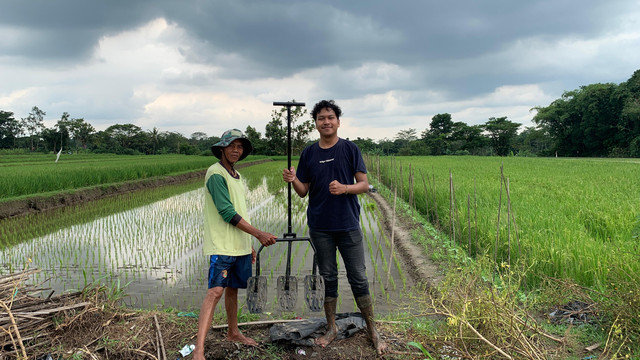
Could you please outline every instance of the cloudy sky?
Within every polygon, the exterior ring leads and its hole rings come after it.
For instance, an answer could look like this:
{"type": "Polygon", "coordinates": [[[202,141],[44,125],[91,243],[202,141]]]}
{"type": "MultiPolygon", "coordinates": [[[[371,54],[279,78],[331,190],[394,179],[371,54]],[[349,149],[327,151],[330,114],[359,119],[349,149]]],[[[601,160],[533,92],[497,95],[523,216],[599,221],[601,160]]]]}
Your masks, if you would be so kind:
{"type": "Polygon", "coordinates": [[[13,112],[17,119],[27,116],[34,105],[47,112],[45,125],[52,127],[65,111],[73,118],[83,118],[100,131],[113,124],[133,123],[145,130],[176,131],[188,136],[197,131],[219,136],[225,129],[252,126],[263,134],[275,101],[304,101],[309,109],[320,99],[335,99],[343,109],[341,137],[393,138],[398,131],[413,128],[419,133],[426,129],[435,113],[451,113],[454,120],[472,125],[484,123],[491,117],[504,117],[531,127],[532,107],[545,106],[565,92],[586,84],[626,81],[640,66],[640,0],[483,0],[305,1],[283,0],[183,0],[103,0],[1,0],[0,13],[0,110],[13,112]]]}

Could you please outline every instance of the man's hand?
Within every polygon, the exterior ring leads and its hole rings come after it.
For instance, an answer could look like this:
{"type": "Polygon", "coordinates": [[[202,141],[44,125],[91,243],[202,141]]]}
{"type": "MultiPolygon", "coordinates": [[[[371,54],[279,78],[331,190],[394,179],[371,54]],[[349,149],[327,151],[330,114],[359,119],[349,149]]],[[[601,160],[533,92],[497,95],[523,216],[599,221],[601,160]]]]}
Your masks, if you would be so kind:
{"type": "Polygon", "coordinates": [[[345,194],[347,191],[347,185],[341,183],[336,180],[333,180],[329,185],[329,190],[332,195],[338,195],[345,194]]]}
{"type": "Polygon", "coordinates": [[[283,180],[286,182],[290,183],[294,181],[296,177],[296,173],[294,168],[293,166],[289,168],[291,169],[283,169],[283,180]]]}
{"type": "Polygon", "coordinates": [[[274,235],[269,233],[265,232],[259,230],[257,236],[255,236],[261,244],[265,246],[269,246],[275,244],[277,236],[274,235]]]}
{"type": "Polygon", "coordinates": [[[253,247],[252,249],[252,264],[255,264],[256,263],[257,253],[253,247]]]}

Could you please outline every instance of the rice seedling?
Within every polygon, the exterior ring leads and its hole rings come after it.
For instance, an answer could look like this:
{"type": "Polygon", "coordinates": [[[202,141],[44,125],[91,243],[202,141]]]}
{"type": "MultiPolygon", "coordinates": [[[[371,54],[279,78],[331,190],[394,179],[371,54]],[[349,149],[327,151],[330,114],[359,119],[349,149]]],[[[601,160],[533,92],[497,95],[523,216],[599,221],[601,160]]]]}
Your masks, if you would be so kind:
{"type": "MultiPolygon", "coordinates": [[[[31,266],[42,269],[43,274],[36,281],[48,280],[51,288],[61,291],[83,288],[86,284],[95,282],[113,286],[128,283],[126,303],[130,306],[153,308],[167,306],[197,308],[206,289],[208,258],[202,254],[202,180],[187,184],[128,194],[41,215],[0,221],[0,232],[4,246],[0,253],[0,273],[11,271],[22,264],[27,256],[35,260],[31,266]]],[[[275,162],[248,167],[240,171],[247,183],[250,220],[255,226],[280,236],[286,232],[286,187],[281,178],[281,172],[284,162],[275,162]]],[[[380,239],[383,232],[372,202],[365,196],[360,196],[362,211],[361,217],[363,234],[366,243],[368,276],[372,282],[382,284],[381,272],[377,270],[379,266],[387,266],[388,249],[380,239]]],[[[268,278],[271,294],[275,294],[275,279],[284,273],[285,243],[263,249],[261,256],[262,271],[268,278]]],[[[296,275],[311,274],[312,250],[308,242],[296,242],[292,250],[292,259],[296,275]]],[[[309,236],[306,221],[307,200],[293,196],[292,201],[292,226],[299,237],[309,236]]],[[[352,302],[341,259],[338,254],[341,295],[348,303],[352,302]]],[[[399,301],[401,294],[382,289],[381,300],[386,304],[391,297],[399,301]]],[[[276,299],[268,304],[270,313],[278,312],[276,299]]],[[[392,270],[391,277],[401,278],[402,272],[396,262],[397,269],[392,270]]],[[[303,314],[307,312],[300,303],[296,313],[303,314]]],[[[256,240],[256,250],[260,247],[256,240]]]]}

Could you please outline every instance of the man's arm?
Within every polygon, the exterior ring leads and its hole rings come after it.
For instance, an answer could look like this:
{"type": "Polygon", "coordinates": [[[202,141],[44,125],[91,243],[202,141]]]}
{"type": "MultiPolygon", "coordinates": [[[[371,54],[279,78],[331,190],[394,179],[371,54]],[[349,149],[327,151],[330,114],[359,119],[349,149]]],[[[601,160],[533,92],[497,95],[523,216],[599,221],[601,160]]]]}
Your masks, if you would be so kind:
{"type": "Polygon", "coordinates": [[[366,173],[362,172],[356,172],[355,174],[356,184],[343,184],[335,180],[330,183],[329,188],[330,193],[334,195],[351,194],[355,195],[367,192],[369,190],[369,186],[368,179],[366,173]]]}
{"type": "Polygon", "coordinates": [[[283,169],[283,180],[286,182],[292,183],[293,188],[298,195],[302,198],[308,194],[309,188],[309,183],[303,183],[296,177],[295,168],[291,167],[290,169],[283,169]]]}
{"type": "Polygon", "coordinates": [[[214,174],[207,180],[207,187],[215,205],[219,213],[225,222],[227,222],[241,230],[257,238],[263,246],[267,246],[275,244],[276,236],[258,229],[254,227],[241,217],[235,210],[230,198],[227,185],[225,180],[221,175],[214,174]]]}
{"type": "Polygon", "coordinates": [[[276,243],[275,239],[277,238],[275,235],[262,231],[254,227],[245,220],[242,217],[236,225],[237,228],[257,238],[260,243],[265,246],[269,246],[276,243]]]}

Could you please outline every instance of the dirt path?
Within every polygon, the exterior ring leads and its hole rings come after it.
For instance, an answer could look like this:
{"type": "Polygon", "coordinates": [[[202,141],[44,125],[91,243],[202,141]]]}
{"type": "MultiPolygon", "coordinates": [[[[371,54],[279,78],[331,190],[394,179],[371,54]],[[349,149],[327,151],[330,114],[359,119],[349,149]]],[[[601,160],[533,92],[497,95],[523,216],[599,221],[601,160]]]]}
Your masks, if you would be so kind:
{"type": "Polygon", "coordinates": [[[425,254],[425,250],[419,245],[414,243],[411,238],[411,231],[422,226],[416,223],[408,217],[396,215],[394,227],[392,229],[392,224],[394,218],[393,211],[393,207],[385,200],[383,196],[376,192],[368,192],[369,196],[375,200],[382,214],[382,218],[385,232],[390,239],[393,231],[394,243],[402,257],[404,264],[403,268],[408,269],[411,276],[415,283],[420,283],[425,284],[429,287],[433,287],[441,280],[443,276],[438,269],[437,265],[425,254]]]}

